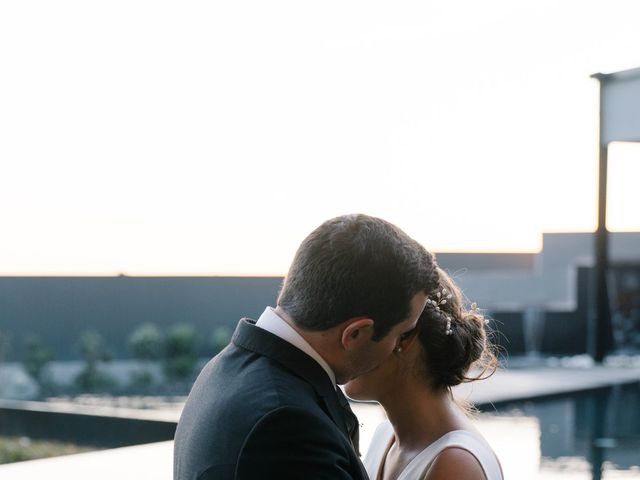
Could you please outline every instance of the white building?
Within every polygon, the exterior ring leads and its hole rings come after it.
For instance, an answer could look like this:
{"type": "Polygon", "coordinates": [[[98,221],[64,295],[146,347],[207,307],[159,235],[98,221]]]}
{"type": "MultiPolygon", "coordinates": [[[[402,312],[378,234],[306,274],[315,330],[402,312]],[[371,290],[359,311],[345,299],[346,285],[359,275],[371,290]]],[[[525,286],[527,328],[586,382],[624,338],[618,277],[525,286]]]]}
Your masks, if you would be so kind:
{"type": "MultiPolygon", "coordinates": [[[[543,248],[538,254],[509,254],[443,253],[437,254],[437,261],[454,277],[469,299],[494,312],[505,311],[522,311],[528,308],[539,308],[543,310],[564,311],[572,311],[578,308],[577,281],[577,272],[579,267],[593,267],[595,263],[595,233],[544,233],[543,238],[543,248]]],[[[640,232],[615,232],[609,234],[609,256],[611,265],[622,262],[640,264],[640,232]]]]}

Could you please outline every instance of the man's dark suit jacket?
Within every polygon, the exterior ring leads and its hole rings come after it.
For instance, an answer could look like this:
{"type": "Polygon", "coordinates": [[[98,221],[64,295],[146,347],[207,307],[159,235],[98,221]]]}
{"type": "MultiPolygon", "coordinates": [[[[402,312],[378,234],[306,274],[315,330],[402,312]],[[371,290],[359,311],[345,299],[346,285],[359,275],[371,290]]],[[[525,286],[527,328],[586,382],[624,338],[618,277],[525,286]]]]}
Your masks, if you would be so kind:
{"type": "Polygon", "coordinates": [[[253,321],[243,319],[239,323],[229,346],[207,364],[196,380],[185,406],[176,431],[174,451],[174,480],[289,479],[366,480],[366,473],[351,444],[336,391],[327,374],[314,359],[282,339],[256,326],[253,321]]]}

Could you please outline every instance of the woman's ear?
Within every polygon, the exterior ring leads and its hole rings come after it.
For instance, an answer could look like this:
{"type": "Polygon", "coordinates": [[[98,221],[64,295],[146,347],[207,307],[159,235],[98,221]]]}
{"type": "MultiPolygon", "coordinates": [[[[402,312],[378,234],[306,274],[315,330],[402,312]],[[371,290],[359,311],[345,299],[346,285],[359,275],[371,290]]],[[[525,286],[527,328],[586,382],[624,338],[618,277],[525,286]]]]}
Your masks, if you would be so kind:
{"type": "Polygon", "coordinates": [[[416,343],[417,335],[417,330],[413,328],[413,330],[404,334],[400,336],[395,347],[394,352],[399,353],[406,350],[410,348],[416,343]]]}
{"type": "Polygon", "coordinates": [[[363,318],[361,317],[352,319],[345,321],[346,325],[342,332],[341,340],[342,347],[347,350],[357,345],[361,344],[363,340],[370,340],[373,335],[374,320],[367,317],[363,318]]]}

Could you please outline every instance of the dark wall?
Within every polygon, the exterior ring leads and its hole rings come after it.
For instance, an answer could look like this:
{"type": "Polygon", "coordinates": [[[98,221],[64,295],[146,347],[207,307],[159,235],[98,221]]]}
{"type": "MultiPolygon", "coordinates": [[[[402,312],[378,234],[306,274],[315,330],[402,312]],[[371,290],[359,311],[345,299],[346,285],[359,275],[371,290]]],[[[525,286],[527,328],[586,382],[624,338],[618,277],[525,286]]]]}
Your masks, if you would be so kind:
{"type": "Polygon", "coordinates": [[[496,312],[489,315],[491,319],[489,326],[489,330],[493,332],[490,336],[492,341],[500,347],[501,351],[511,354],[521,354],[525,351],[524,343],[521,312],[496,312]]]}
{"type": "MultiPolygon", "coordinates": [[[[579,267],[577,271],[577,309],[573,311],[549,311],[545,312],[544,326],[541,347],[541,354],[568,355],[582,354],[589,351],[589,327],[588,314],[590,294],[590,283],[592,279],[592,268],[579,267]]],[[[496,312],[490,315],[495,321],[490,323],[497,332],[494,337],[498,344],[505,349],[512,355],[517,355],[525,353],[525,345],[522,312],[517,311],[509,312],[496,312]]]]}
{"type": "Polygon", "coordinates": [[[221,324],[233,329],[239,319],[245,316],[257,318],[268,304],[274,307],[282,277],[122,277],[0,277],[0,330],[11,335],[11,346],[7,360],[21,360],[24,340],[29,334],[36,334],[54,351],[56,360],[79,359],[77,341],[81,334],[88,329],[94,329],[102,335],[117,358],[131,358],[126,341],[135,328],[144,322],[153,322],[162,328],[179,323],[188,323],[194,326],[201,337],[208,341],[214,328],[221,324]]]}
{"type": "Polygon", "coordinates": [[[36,439],[69,442],[83,446],[93,446],[103,448],[111,448],[171,440],[175,436],[176,423],[171,421],[153,420],[130,417],[125,415],[111,416],[96,414],[58,411],[43,403],[38,410],[30,401],[29,407],[22,407],[20,403],[10,406],[0,405],[0,434],[6,436],[24,436],[36,439]]]}
{"type": "MultiPolygon", "coordinates": [[[[587,353],[587,324],[585,315],[581,315],[579,311],[565,312],[546,311],[545,316],[540,353],[559,355],[570,355],[587,353]]],[[[511,355],[525,354],[525,344],[522,312],[498,312],[493,314],[494,322],[494,341],[511,355]]]]}
{"type": "MultiPolygon", "coordinates": [[[[257,318],[268,304],[274,307],[282,277],[0,277],[0,331],[8,332],[12,338],[8,361],[21,360],[24,340],[29,334],[36,334],[54,351],[56,360],[79,359],[77,344],[80,335],[91,328],[102,335],[116,358],[132,358],[127,346],[128,336],[142,323],[152,322],[163,328],[180,323],[190,323],[197,331],[202,344],[201,354],[208,355],[205,348],[215,327],[223,325],[232,330],[240,318],[245,316],[257,318]]],[[[578,268],[577,310],[570,312],[547,312],[541,349],[543,353],[560,354],[579,354],[587,351],[588,337],[588,308],[590,268],[578,268]]],[[[521,311],[494,312],[492,325],[497,331],[496,340],[510,354],[517,355],[525,352],[521,311]]]]}
{"type": "Polygon", "coordinates": [[[576,312],[547,312],[546,315],[543,339],[541,349],[543,353],[567,355],[582,354],[587,352],[587,339],[586,318],[580,315],[576,312]]]}

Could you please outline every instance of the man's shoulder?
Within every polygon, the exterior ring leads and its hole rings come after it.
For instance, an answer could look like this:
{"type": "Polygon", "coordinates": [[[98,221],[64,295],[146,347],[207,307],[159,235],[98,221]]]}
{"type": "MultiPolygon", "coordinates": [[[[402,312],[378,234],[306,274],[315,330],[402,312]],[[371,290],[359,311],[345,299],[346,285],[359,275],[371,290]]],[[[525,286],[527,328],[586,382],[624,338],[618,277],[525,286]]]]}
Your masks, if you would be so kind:
{"type": "Polygon", "coordinates": [[[185,404],[179,426],[189,424],[191,429],[202,431],[202,435],[225,436],[225,430],[249,433],[250,429],[263,417],[283,407],[302,408],[310,415],[326,416],[320,406],[321,400],[312,385],[290,372],[277,362],[261,355],[231,346],[206,364],[198,377],[185,404]]]}
{"type": "MultiPolygon", "coordinates": [[[[256,446],[269,446],[275,437],[283,441],[282,434],[290,443],[309,435],[316,438],[329,437],[330,441],[338,442],[341,434],[323,408],[323,401],[311,385],[288,370],[276,361],[232,345],[209,362],[203,369],[194,385],[185,405],[176,433],[175,442],[176,467],[180,471],[201,472],[205,469],[218,472],[219,468],[238,461],[242,451],[253,458],[256,446]],[[279,432],[274,438],[274,431],[279,432]]],[[[181,474],[176,478],[189,478],[181,474]]]]}
{"type": "Polygon", "coordinates": [[[195,383],[194,389],[204,387],[213,391],[217,394],[244,395],[246,402],[250,403],[254,400],[264,404],[265,396],[269,397],[268,408],[277,408],[295,401],[306,401],[317,398],[317,394],[313,386],[309,382],[297,375],[281,363],[276,360],[231,345],[220,354],[207,363],[195,383]]]}

